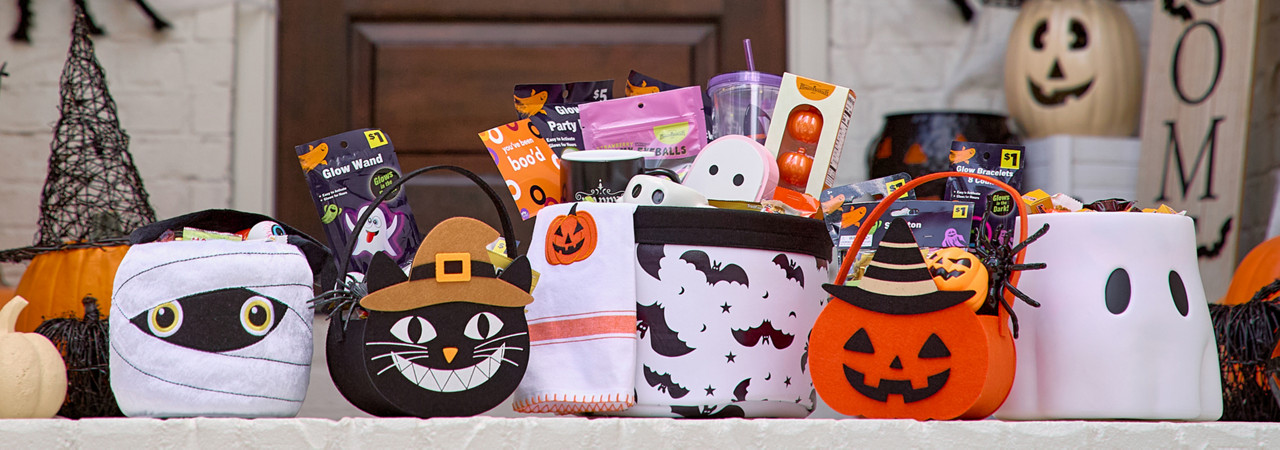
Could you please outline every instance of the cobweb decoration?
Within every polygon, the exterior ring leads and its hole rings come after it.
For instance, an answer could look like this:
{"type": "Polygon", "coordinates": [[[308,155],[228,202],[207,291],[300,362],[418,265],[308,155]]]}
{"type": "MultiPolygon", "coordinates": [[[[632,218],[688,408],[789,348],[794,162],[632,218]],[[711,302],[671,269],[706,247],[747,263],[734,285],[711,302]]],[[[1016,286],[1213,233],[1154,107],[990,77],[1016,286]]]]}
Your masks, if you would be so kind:
{"type": "Polygon", "coordinates": [[[1280,294],[1280,278],[1260,289],[1248,302],[1234,305],[1210,304],[1209,309],[1218,346],[1222,381],[1224,411],[1221,420],[1226,421],[1275,422],[1280,421],[1280,406],[1267,380],[1274,374],[1268,371],[1268,361],[1280,338],[1280,294]]]}
{"type": "Polygon", "coordinates": [[[128,149],[129,137],[120,127],[114,102],[108,90],[104,72],[96,58],[88,21],[83,11],[77,8],[69,54],[61,78],[60,117],[55,127],[48,172],[41,198],[41,211],[34,246],[0,252],[0,261],[13,262],[28,260],[41,253],[61,249],[125,244],[129,233],[136,228],[155,221],[155,214],[128,149]]]}

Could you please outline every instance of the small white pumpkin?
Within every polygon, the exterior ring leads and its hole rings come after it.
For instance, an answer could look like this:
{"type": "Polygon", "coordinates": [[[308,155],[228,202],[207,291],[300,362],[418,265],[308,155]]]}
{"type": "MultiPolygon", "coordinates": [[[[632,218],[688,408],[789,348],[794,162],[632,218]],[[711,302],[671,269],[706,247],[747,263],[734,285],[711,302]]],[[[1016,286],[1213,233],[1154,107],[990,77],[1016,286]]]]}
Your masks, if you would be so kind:
{"type": "Polygon", "coordinates": [[[1036,138],[1057,134],[1109,136],[1132,136],[1136,129],[1141,104],[1143,68],[1135,31],[1127,14],[1112,0],[1033,0],[1024,3],[1012,29],[1006,51],[1004,89],[1010,114],[1020,125],[1027,137],[1036,138]]]}
{"type": "Polygon", "coordinates": [[[40,334],[15,332],[15,326],[19,313],[29,302],[20,296],[15,296],[0,309],[0,400],[0,418],[52,418],[61,406],[66,395],[67,383],[65,364],[56,347],[46,338],[40,334]]]}

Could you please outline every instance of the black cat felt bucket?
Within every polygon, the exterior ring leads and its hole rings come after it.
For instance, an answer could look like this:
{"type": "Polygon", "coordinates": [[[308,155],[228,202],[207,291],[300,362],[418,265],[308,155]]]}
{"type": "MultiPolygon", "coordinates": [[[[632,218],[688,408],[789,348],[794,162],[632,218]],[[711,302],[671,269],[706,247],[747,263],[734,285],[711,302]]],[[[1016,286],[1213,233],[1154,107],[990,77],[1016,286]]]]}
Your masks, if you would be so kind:
{"type": "MultiPolygon", "coordinates": [[[[335,319],[329,325],[326,347],[329,372],[340,393],[355,406],[373,415],[430,417],[475,415],[488,410],[504,401],[521,381],[528,362],[528,330],[523,307],[531,301],[531,275],[527,259],[516,255],[512,228],[498,195],[474,173],[452,166],[433,166],[411,172],[386,189],[376,205],[397,192],[401,183],[427,171],[446,169],[462,174],[480,186],[497,208],[504,230],[506,258],[492,255],[489,246],[499,241],[499,233],[478,220],[460,217],[446,219],[430,231],[417,249],[408,275],[385,253],[374,254],[363,282],[346,281],[337,289],[321,296],[321,303],[333,304],[335,319]]],[[[353,229],[360,230],[370,214],[366,211],[353,229]]],[[[344,251],[344,267],[352,254],[350,246],[344,251]]]]}

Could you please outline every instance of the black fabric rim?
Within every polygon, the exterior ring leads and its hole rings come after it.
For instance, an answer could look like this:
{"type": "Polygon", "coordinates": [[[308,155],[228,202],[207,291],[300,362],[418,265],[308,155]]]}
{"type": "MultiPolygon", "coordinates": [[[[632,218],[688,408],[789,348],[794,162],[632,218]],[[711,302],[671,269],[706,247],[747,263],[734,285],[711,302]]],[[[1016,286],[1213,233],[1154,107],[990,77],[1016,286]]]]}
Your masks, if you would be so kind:
{"type": "Polygon", "coordinates": [[[272,221],[278,223],[285,230],[287,243],[298,247],[311,266],[316,287],[331,286],[337,279],[336,266],[333,262],[329,248],[306,234],[274,218],[259,214],[227,209],[211,209],[186,214],[154,222],[134,230],[129,236],[129,243],[135,245],[153,242],[167,230],[188,226],[212,231],[233,232],[249,228],[261,221],[272,221]]]}
{"type": "Polygon", "coordinates": [[[823,222],[819,220],[787,215],[726,209],[648,206],[638,206],[634,216],[635,238],[637,244],[668,244],[757,249],[805,254],[824,260],[830,260],[833,245],[823,222]]]}

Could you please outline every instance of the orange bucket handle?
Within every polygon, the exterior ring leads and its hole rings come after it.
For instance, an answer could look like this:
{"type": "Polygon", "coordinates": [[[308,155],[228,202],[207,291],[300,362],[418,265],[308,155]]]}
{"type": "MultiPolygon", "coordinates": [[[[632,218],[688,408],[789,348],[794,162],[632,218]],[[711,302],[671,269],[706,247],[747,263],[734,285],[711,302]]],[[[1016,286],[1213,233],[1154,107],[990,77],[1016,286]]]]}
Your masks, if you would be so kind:
{"type": "MultiPolygon", "coordinates": [[[[864,225],[878,220],[883,213],[899,198],[907,192],[929,181],[955,176],[979,179],[990,183],[1013,195],[1018,211],[1020,237],[1016,237],[1013,242],[1019,242],[1028,237],[1028,221],[1025,204],[1022,200],[1022,195],[1015,189],[1007,184],[989,176],[950,171],[928,174],[910,181],[901,187],[895,190],[879,202],[863,221],[864,225]]],[[[846,253],[839,271],[835,280],[839,284],[844,284],[856,255],[868,233],[872,227],[864,226],[858,230],[852,245],[846,253]]],[[[1020,276],[1019,271],[1013,271],[1009,277],[1009,284],[1016,287],[1020,276]]],[[[1023,264],[1025,247],[1015,255],[1015,264],[1023,264]]],[[[1010,293],[1001,290],[1008,304],[1012,305],[1017,299],[1010,293]]],[[[996,308],[1003,324],[1008,312],[1003,308],[996,308]]],[[[1006,328],[1001,326],[1001,335],[1005,332],[1006,328]]]]}

